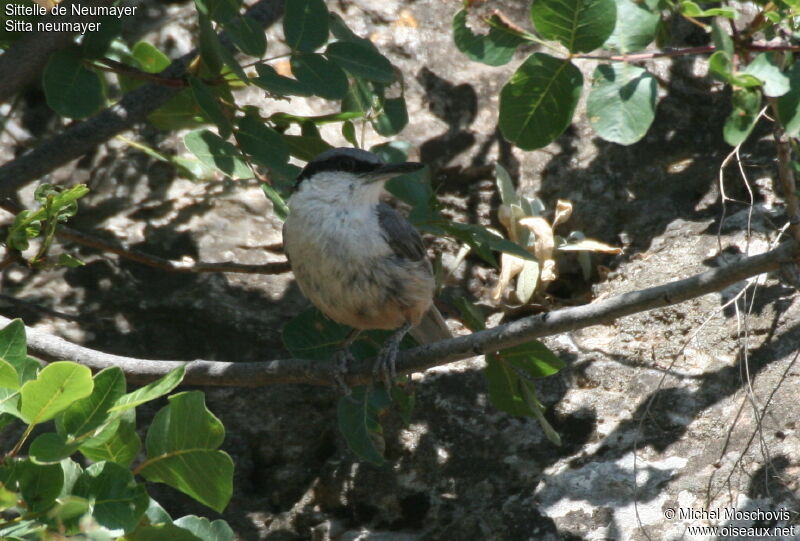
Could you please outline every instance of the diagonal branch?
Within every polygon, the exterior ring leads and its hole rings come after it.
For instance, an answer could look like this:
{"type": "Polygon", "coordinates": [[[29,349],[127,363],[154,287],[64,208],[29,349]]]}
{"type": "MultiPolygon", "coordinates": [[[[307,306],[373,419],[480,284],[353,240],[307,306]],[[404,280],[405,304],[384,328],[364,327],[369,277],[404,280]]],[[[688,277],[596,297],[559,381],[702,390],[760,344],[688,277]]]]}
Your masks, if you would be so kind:
{"type": "MultiPolygon", "coordinates": [[[[177,94],[182,88],[151,83],[142,86],[125,95],[119,102],[84,121],[73,124],[58,134],[17,158],[0,166],[0,194],[8,196],[22,186],[79,157],[118,134],[145,120],[147,116],[177,94]]],[[[283,0],[260,0],[246,12],[264,26],[268,26],[278,19],[282,12],[283,0]]],[[[195,50],[172,62],[160,75],[169,78],[182,77],[190,61],[199,53],[195,50]]],[[[222,40],[223,46],[230,46],[227,40],[222,40]]]]}
{"type": "MultiPolygon", "coordinates": [[[[778,270],[782,265],[796,260],[800,255],[799,245],[789,241],[770,251],[683,279],[589,304],[525,318],[504,325],[400,352],[397,365],[398,373],[408,374],[473,356],[520,344],[538,338],[598,324],[607,324],[620,317],[675,304],[719,290],[742,280],[767,272],[778,270]]],[[[249,387],[280,383],[334,384],[331,363],[297,359],[241,363],[198,360],[188,362],[184,384],[249,387]]],[[[144,360],[103,353],[74,344],[36,329],[26,328],[29,349],[32,353],[48,360],[69,359],[98,370],[109,366],[120,366],[132,382],[143,383],[164,375],[170,370],[184,363],[180,361],[144,360]]],[[[350,375],[344,378],[350,386],[371,381],[373,359],[362,359],[352,364],[350,375]]],[[[0,325],[7,325],[11,320],[0,316],[0,325]]]]}

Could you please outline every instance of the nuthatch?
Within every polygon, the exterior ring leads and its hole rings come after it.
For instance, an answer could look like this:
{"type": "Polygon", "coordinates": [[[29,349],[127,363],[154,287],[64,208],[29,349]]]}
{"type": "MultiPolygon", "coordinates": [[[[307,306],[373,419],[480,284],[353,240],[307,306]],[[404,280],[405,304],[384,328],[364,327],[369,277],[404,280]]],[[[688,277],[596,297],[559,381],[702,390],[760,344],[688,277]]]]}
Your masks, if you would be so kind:
{"type": "Polygon", "coordinates": [[[435,283],[424,245],[418,232],[405,218],[380,200],[385,182],[394,177],[421,169],[424,164],[411,162],[387,165],[374,153],[352,148],[336,148],[324,152],[309,162],[298,176],[294,192],[288,201],[289,213],[283,228],[284,249],[300,288],[307,298],[330,319],[356,329],[344,343],[340,355],[340,370],[344,370],[350,356],[348,347],[361,330],[376,329],[395,330],[379,353],[374,373],[381,372],[387,384],[395,378],[395,360],[401,340],[409,332],[421,344],[451,337],[441,315],[432,303],[435,283]]]}

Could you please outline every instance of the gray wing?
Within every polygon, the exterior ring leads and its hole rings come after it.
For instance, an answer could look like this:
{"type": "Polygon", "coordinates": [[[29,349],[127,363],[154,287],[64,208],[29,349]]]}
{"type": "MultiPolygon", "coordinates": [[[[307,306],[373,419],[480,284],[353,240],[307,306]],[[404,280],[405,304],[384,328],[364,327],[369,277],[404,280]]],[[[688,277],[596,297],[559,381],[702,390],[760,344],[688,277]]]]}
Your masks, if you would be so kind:
{"type": "Polygon", "coordinates": [[[418,261],[426,259],[426,251],[421,237],[417,230],[402,216],[389,206],[381,202],[377,207],[378,218],[382,235],[397,256],[413,261],[418,261]]]}

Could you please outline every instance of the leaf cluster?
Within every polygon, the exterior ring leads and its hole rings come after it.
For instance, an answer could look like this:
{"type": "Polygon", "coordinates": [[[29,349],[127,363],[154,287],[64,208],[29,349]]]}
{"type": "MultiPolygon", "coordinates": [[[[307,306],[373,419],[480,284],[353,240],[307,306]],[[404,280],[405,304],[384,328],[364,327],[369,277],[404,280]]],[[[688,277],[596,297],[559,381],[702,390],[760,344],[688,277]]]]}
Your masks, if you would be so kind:
{"type": "Polygon", "coordinates": [[[454,44],[470,59],[494,66],[509,63],[518,47],[536,42],[553,52],[536,52],[526,58],[503,87],[500,95],[499,126],[506,139],[525,150],[541,148],[554,141],[571,122],[584,86],[583,76],[574,61],[584,58],[607,60],[595,68],[586,102],[588,120],[599,136],[607,141],[628,145],[640,140],[647,132],[653,122],[658,99],[658,79],[638,63],[655,57],[713,53],[709,59],[709,73],[732,88],[732,111],[724,127],[723,136],[730,145],[739,145],[749,136],[766,103],[773,107],[775,115],[793,138],[800,132],[799,108],[800,80],[792,42],[776,43],[774,38],[796,35],[799,5],[794,1],[757,2],[758,14],[753,20],[741,15],[743,6],[723,1],[719,7],[704,9],[693,1],[651,0],[636,2],[629,0],[538,0],[530,6],[530,22],[535,31],[527,31],[508,22],[498,13],[482,18],[488,32],[476,34],[468,25],[469,6],[458,12],[453,19],[454,44]],[[660,45],[668,40],[669,18],[683,16],[709,33],[713,46],[671,51],[633,54],[655,42],[660,45]],[[617,54],[598,56],[584,54],[601,48],[617,54]],[[772,41],[764,45],[755,43],[756,36],[772,41]]]}
{"type": "MultiPolygon", "coordinates": [[[[6,249],[22,252],[29,248],[31,240],[41,236],[41,242],[39,248],[36,252],[27,262],[32,266],[44,266],[47,262],[47,254],[53,242],[58,224],[63,223],[76,214],[78,209],[77,200],[87,194],[89,190],[85,184],[79,184],[68,188],[45,183],[38,186],[34,193],[34,200],[39,204],[39,208],[35,210],[23,210],[17,214],[6,235],[5,243],[6,249]]],[[[57,265],[73,267],[84,264],[80,260],[66,253],[60,255],[57,265]]]]}
{"type": "Polygon", "coordinates": [[[146,487],[137,477],[170,485],[218,512],[224,510],[232,494],[233,460],[219,448],[225,436],[221,422],[206,408],[202,392],[194,391],[173,394],[147,430],[144,447],[136,429],[136,407],[170,393],[181,381],[185,372],[182,366],[147,386],[127,393],[124,373],[117,367],[106,368],[93,376],[88,368],[65,360],[44,365],[27,354],[24,324],[19,319],[0,330],[0,426],[22,423],[26,428],[14,447],[4,451],[0,463],[0,506],[4,519],[0,521],[0,538],[12,540],[36,540],[55,535],[66,537],[82,534],[85,539],[99,540],[116,539],[136,540],[167,539],[218,541],[235,539],[227,523],[189,516],[174,520],[148,494],[146,487]],[[143,449],[145,458],[133,467],[143,449]],[[39,434],[28,444],[35,428],[39,434]]]}

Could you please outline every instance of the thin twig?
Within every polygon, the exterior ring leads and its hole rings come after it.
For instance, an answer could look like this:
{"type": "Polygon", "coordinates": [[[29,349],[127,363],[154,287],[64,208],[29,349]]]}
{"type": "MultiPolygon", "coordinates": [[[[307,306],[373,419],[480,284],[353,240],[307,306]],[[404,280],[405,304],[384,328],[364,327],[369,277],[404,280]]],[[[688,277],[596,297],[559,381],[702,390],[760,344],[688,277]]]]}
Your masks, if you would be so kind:
{"type": "Polygon", "coordinates": [[[167,86],[182,88],[188,86],[187,80],[180,77],[167,77],[154,73],[148,73],[123,63],[107,58],[100,58],[95,60],[104,66],[95,66],[106,71],[110,71],[114,73],[121,73],[133,78],[167,86]]]}
{"type": "MultiPolygon", "coordinates": [[[[621,317],[678,303],[713,292],[750,277],[779,269],[781,264],[797,256],[798,245],[790,241],[773,250],[680,280],[643,290],[631,292],[590,304],[532,316],[493,328],[407,350],[400,353],[397,364],[397,374],[410,374],[476,355],[496,351],[546,336],[575,330],[597,324],[607,324],[621,317]]],[[[304,383],[322,385],[334,384],[331,364],[301,359],[291,359],[243,363],[197,360],[189,362],[160,360],[145,360],[103,353],[74,344],[36,329],[27,328],[27,339],[30,352],[47,360],[70,359],[95,369],[118,366],[135,382],[146,382],[162,376],[175,367],[186,364],[185,384],[250,387],[279,383],[304,383]]],[[[374,359],[361,359],[352,363],[351,371],[344,379],[350,386],[372,381],[374,359]]],[[[7,325],[11,320],[0,316],[0,325],[7,325]]]]}

